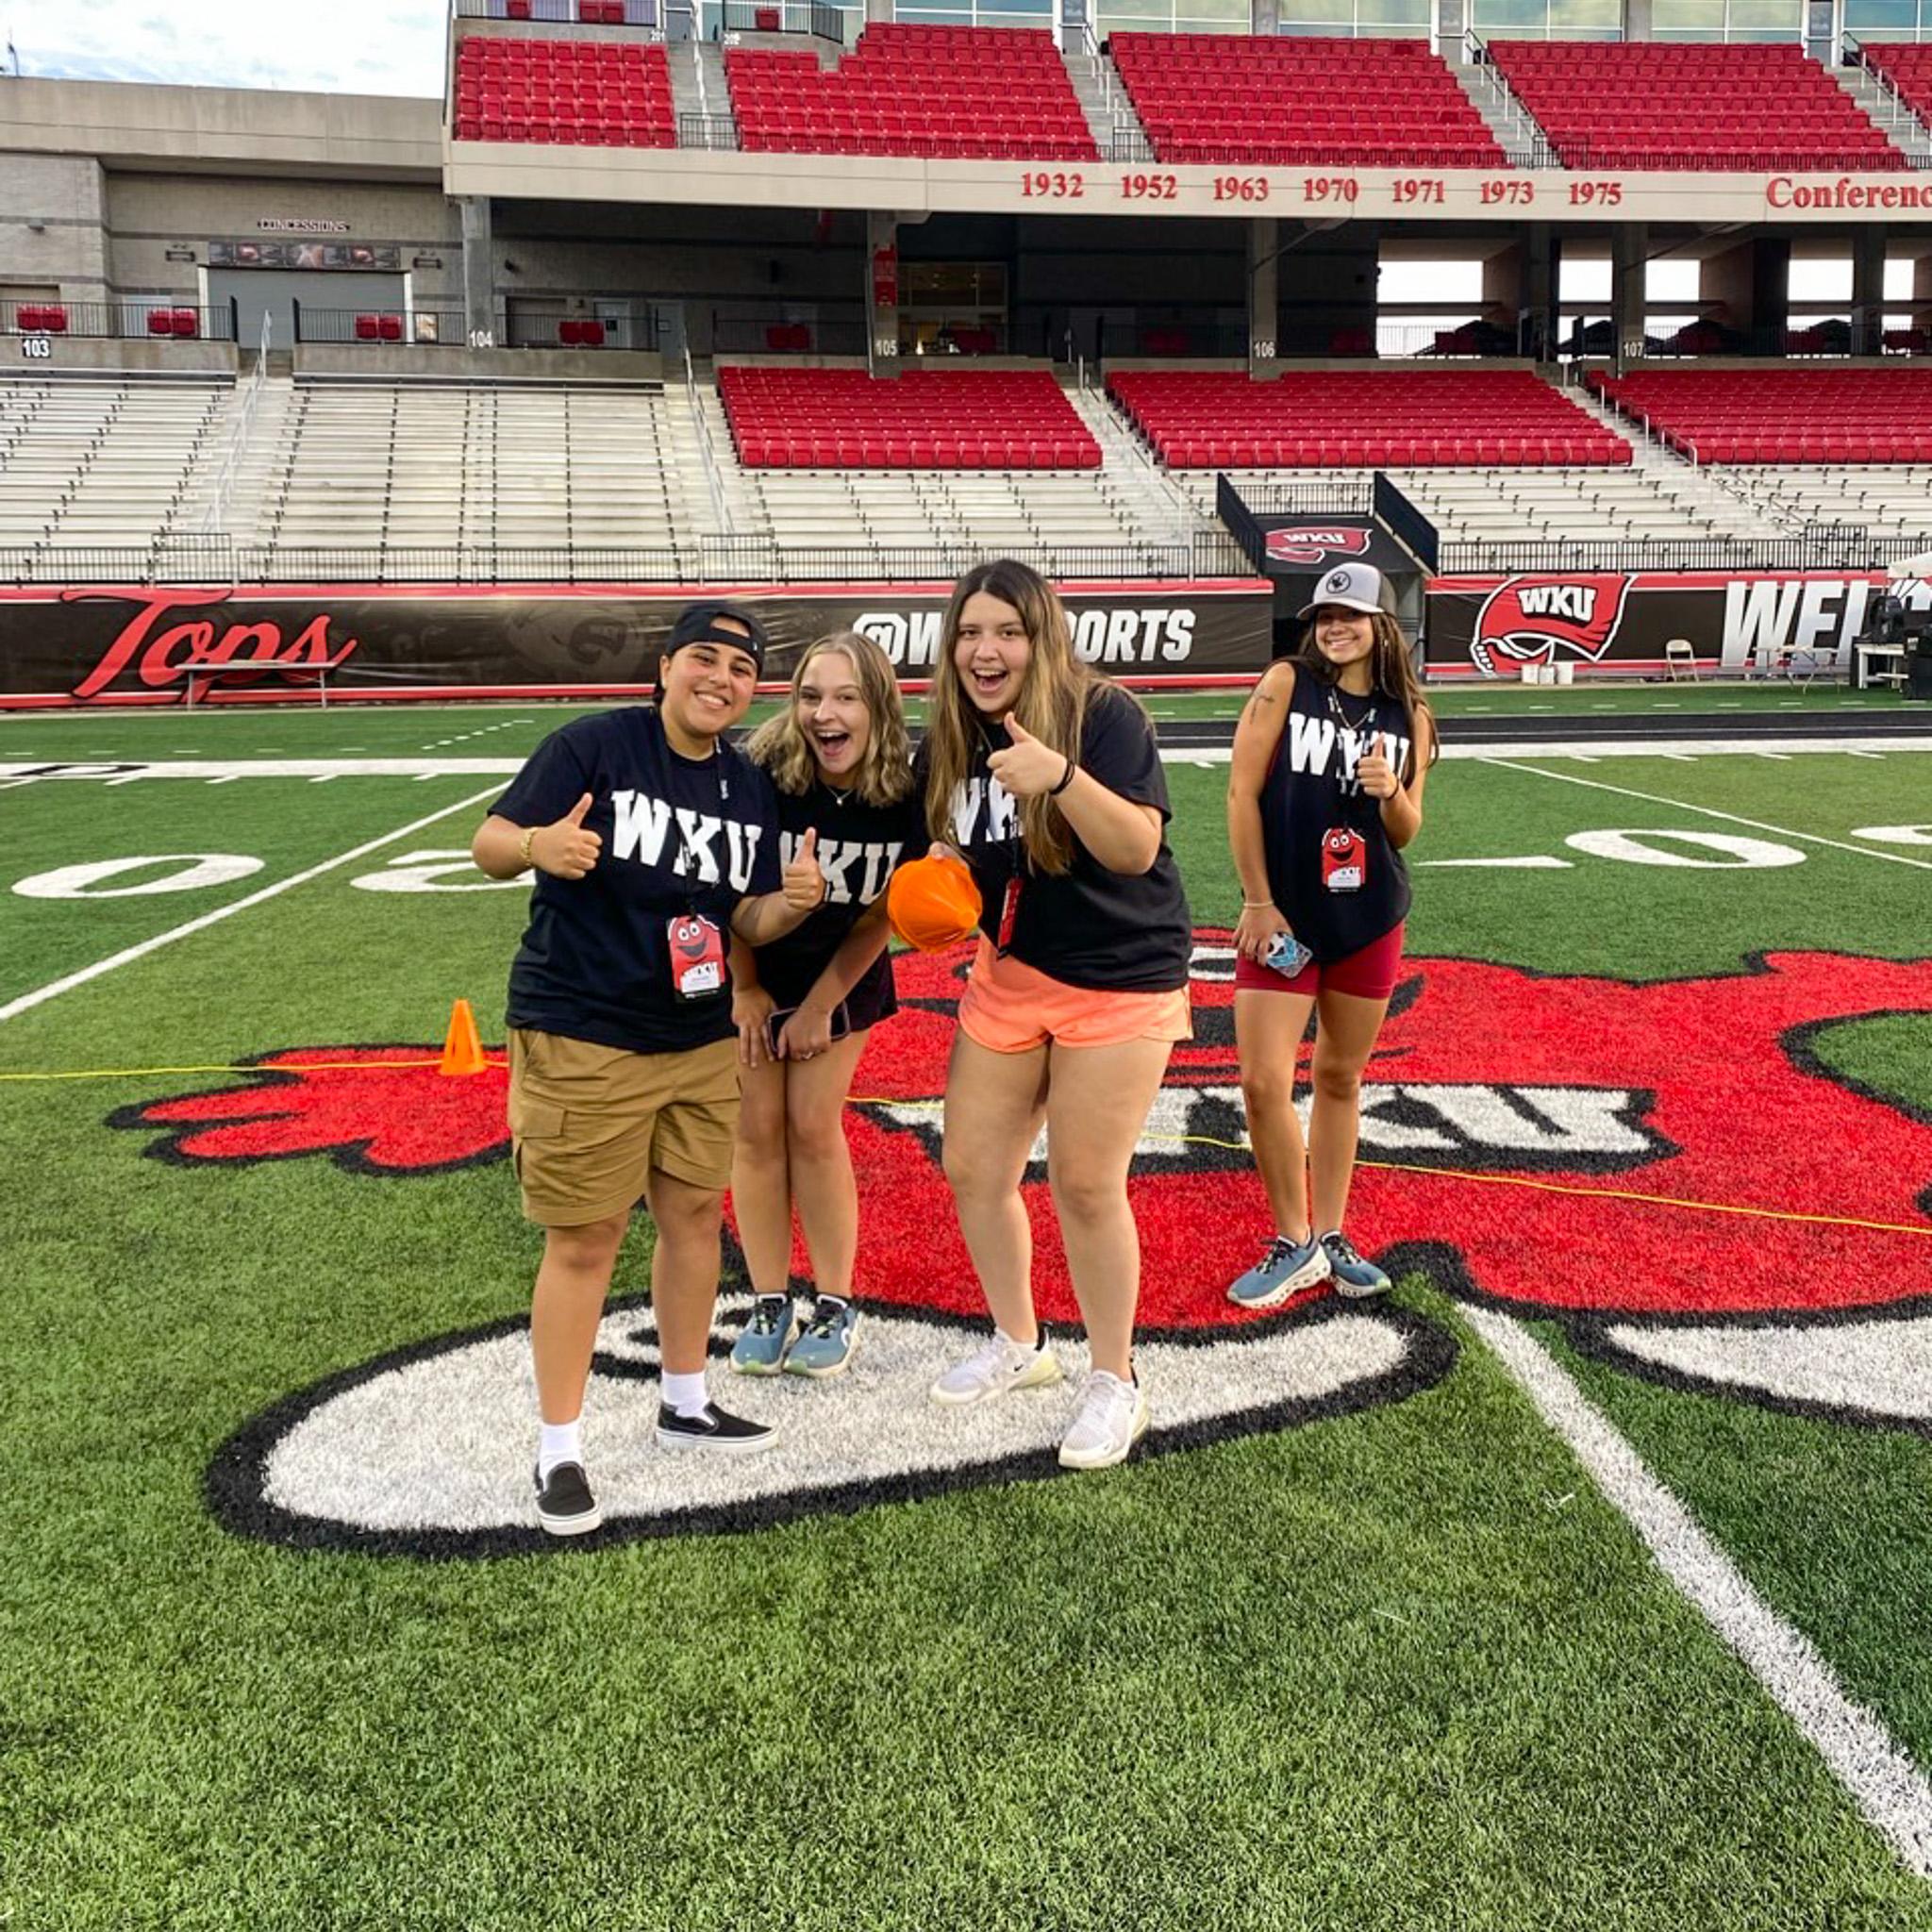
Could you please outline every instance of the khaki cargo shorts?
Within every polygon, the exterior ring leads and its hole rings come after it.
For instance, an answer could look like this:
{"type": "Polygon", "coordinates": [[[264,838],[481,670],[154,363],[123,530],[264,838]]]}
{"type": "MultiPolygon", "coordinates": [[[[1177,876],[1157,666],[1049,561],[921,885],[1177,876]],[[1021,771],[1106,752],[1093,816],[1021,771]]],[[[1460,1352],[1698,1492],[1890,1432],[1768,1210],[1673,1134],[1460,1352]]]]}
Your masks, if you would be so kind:
{"type": "Polygon", "coordinates": [[[509,1028],[508,1035],[509,1071],[508,1113],[514,1164],[526,1218],[544,1226],[578,1226],[626,1212],[642,1198],[648,1174],[655,1168],[696,1187],[724,1191],[729,1183],[740,1109],[736,1037],[684,1052],[644,1055],[538,1030],[509,1028]]]}

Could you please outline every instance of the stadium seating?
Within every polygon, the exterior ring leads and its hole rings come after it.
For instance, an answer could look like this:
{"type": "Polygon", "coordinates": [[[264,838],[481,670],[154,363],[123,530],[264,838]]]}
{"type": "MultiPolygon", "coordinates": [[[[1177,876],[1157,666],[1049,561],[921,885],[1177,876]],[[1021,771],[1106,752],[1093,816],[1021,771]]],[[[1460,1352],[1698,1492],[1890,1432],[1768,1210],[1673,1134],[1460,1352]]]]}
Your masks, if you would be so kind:
{"type": "Polygon", "coordinates": [[[1489,55],[1566,166],[1705,171],[1816,166],[1876,171],[1906,167],[1906,157],[1797,43],[1547,42],[1494,40],[1489,55]]]}
{"type": "Polygon", "coordinates": [[[1158,158],[1168,162],[1501,167],[1505,154],[1445,62],[1424,41],[1119,32],[1109,41],[1113,60],[1158,158]]]}
{"type": "Polygon", "coordinates": [[[1089,469],[1102,464],[1100,447],[1053,376],[1045,372],[912,372],[894,379],[876,379],[858,370],[791,370],[733,365],[720,370],[718,385],[740,459],[748,466],[858,469],[1089,469]]]}
{"type": "Polygon", "coordinates": [[[1291,372],[1273,381],[1255,381],[1238,373],[1129,371],[1109,377],[1108,392],[1165,462],[1175,468],[1597,464],[1628,463],[1631,450],[1624,441],[1526,369],[1514,371],[1291,372]]]}
{"type": "Polygon", "coordinates": [[[1641,370],[1619,378],[1592,375],[1591,384],[1628,417],[1647,420],[1671,446],[1702,462],[1761,464],[1932,461],[1932,369],[1901,367],[1855,369],[1641,370]]]}
{"type": "Polygon", "coordinates": [[[458,140],[662,148],[676,146],[676,126],[667,54],[663,44],[616,43],[470,35],[458,44],[453,125],[458,140]]]}
{"type": "Polygon", "coordinates": [[[941,158],[987,157],[1049,160],[1098,160],[1098,152],[1070,77],[1049,32],[872,24],[835,69],[822,70],[815,54],[731,48],[726,52],[726,75],[744,150],[847,154],[896,154],[941,158]]]}
{"type": "Polygon", "coordinates": [[[1862,44],[1867,66],[1889,80],[1903,100],[1922,121],[1932,123],[1932,43],[1907,42],[1869,42],[1862,44]]]}
{"type": "Polygon", "coordinates": [[[224,406],[234,393],[232,382],[131,377],[0,380],[0,552],[54,544],[147,547],[159,533],[190,526],[183,505],[186,481],[220,449],[224,406]]]}

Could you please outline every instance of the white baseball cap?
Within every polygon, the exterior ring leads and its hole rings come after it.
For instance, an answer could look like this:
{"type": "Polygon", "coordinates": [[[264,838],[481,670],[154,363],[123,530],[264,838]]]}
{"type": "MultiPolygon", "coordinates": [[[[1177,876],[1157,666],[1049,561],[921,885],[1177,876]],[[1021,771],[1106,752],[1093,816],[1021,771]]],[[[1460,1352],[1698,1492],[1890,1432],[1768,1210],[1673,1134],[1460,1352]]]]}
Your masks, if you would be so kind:
{"type": "Polygon", "coordinates": [[[1332,605],[1370,614],[1391,611],[1383,573],[1370,564],[1345,562],[1328,571],[1321,579],[1310,602],[1296,613],[1299,620],[1310,619],[1319,607],[1332,605]]]}

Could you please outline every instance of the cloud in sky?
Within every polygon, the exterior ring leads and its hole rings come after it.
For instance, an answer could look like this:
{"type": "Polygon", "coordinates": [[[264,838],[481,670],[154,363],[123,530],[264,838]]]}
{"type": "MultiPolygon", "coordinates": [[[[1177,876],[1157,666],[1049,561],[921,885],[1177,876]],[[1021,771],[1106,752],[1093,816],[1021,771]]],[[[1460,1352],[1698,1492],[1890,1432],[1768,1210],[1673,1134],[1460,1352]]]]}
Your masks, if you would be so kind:
{"type": "Polygon", "coordinates": [[[18,51],[23,75],[437,97],[442,88],[446,12],[441,7],[390,0],[182,0],[166,15],[150,0],[89,0],[85,6],[5,8],[0,18],[18,51]]]}

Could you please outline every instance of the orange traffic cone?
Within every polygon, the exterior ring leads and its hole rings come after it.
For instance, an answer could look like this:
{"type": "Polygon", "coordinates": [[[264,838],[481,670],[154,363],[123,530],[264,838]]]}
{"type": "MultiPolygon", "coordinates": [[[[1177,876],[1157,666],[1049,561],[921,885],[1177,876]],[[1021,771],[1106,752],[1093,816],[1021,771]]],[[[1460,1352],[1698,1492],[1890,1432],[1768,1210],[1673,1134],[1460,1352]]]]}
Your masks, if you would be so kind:
{"type": "Polygon", "coordinates": [[[445,1076],[472,1075],[485,1071],[488,1065],[480,1041],[475,1020],[469,1000],[458,997],[454,1003],[439,1070],[440,1074],[445,1076]]]}

